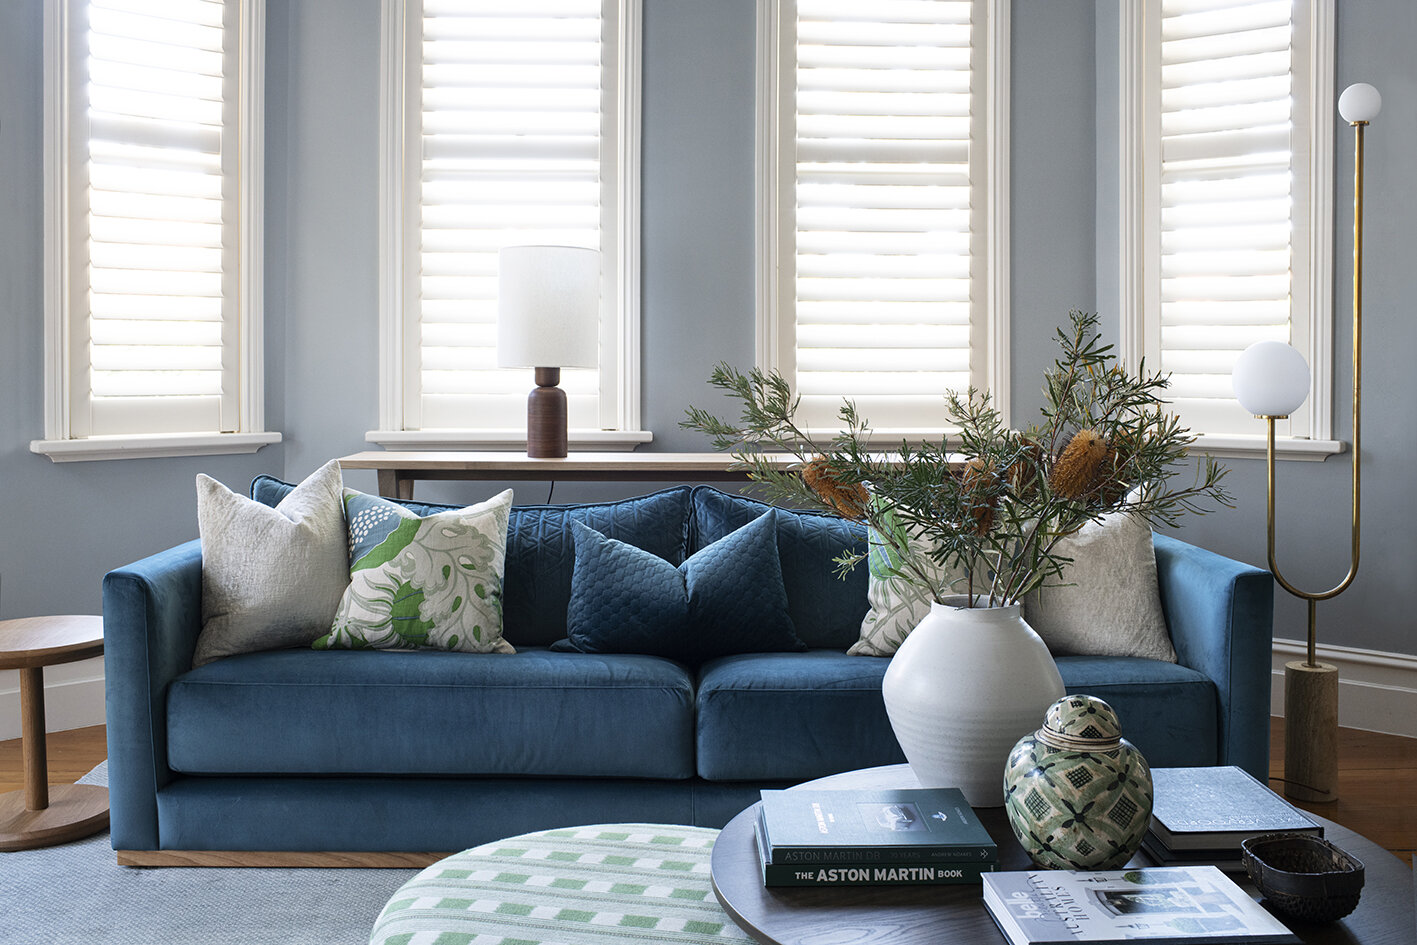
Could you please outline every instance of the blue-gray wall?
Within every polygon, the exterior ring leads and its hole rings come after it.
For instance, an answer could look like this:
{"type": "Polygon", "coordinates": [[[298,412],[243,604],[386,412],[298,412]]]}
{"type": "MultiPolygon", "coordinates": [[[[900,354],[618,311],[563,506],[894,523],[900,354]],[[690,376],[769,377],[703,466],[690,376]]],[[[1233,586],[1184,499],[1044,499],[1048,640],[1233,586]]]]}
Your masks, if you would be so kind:
{"type": "MultiPolygon", "coordinates": [[[[56,464],[27,450],[42,431],[41,1],[9,0],[0,5],[0,479],[0,616],[99,610],[99,581],[106,570],[195,535],[193,475],[204,470],[239,490],[258,472],[300,479],[328,458],[365,449],[364,432],[377,426],[377,158],[378,0],[267,0],[266,370],[268,422],[286,441],[251,456],[56,464]]],[[[643,194],[643,416],[659,450],[704,448],[676,424],[688,403],[711,403],[704,381],[714,361],[752,362],[754,0],[645,0],[643,194]]],[[[1115,325],[1116,11],[1114,0],[1014,0],[1012,19],[1012,397],[1020,419],[1038,406],[1038,375],[1052,357],[1052,329],[1071,307],[1096,308],[1115,325]]],[[[1417,593],[1409,579],[1414,514],[1401,489],[1414,470],[1413,384],[1405,361],[1417,338],[1404,301],[1417,296],[1408,257],[1417,242],[1417,223],[1398,209],[1413,202],[1411,176],[1400,172],[1399,156],[1417,152],[1412,116],[1417,87],[1406,40],[1417,33],[1417,12],[1404,0],[1374,0],[1340,6],[1339,84],[1364,79],[1380,86],[1389,104],[1369,143],[1367,438],[1369,531],[1363,571],[1351,592],[1324,608],[1324,641],[1410,654],[1417,593]]],[[[1346,468],[1342,461],[1283,465],[1286,549],[1299,575],[1327,576],[1342,545],[1346,468]]],[[[1234,462],[1240,509],[1194,522],[1185,537],[1252,562],[1263,558],[1263,463],[1234,462]]],[[[558,487],[557,499],[624,494],[640,486],[558,487]]],[[[422,486],[419,495],[459,498],[484,494],[489,486],[422,486]]],[[[523,501],[544,500],[545,484],[521,489],[523,501]]],[[[373,489],[372,474],[350,473],[351,486],[373,489]]],[[[1298,637],[1302,628],[1281,623],[1276,635],[1298,637]]],[[[1335,283],[1345,285],[1347,262],[1340,258],[1335,283]]]]}
{"type": "MultiPolygon", "coordinates": [[[[1410,211],[1417,193],[1409,167],[1417,137],[1417,63],[1410,54],[1410,39],[1417,34],[1417,6],[1405,0],[1337,1],[1336,91],[1356,82],[1370,82],[1382,92],[1385,107],[1366,133],[1365,180],[1362,497],[1364,531],[1361,567],[1348,591],[1317,608],[1319,643],[1406,654],[1417,653],[1417,581],[1417,508],[1410,491],[1417,478],[1417,387],[1410,364],[1417,338],[1413,315],[1417,293],[1417,269],[1411,262],[1417,243],[1417,220],[1410,211]]],[[[1284,576],[1305,590],[1320,592],[1338,584],[1349,567],[1351,452],[1320,462],[1281,462],[1277,470],[1277,559],[1284,576]]],[[[1096,0],[1097,237],[1097,306],[1115,323],[1118,293],[1118,202],[1117,0],[1096,0]]],[[[1353,131],[1335,115],[1334,252],[1334,437],[1351,443],[1353,131]]],[[[1237,499],[1237,510],[1191,519],[1182,532],[1183,538],[1242,560],[1265,565],[1265,464],[1262,458],[1226,461],[1231,471],[1226,483],[1237,499]]],[[[1306,604],[1276,587],[1275,637],[1303,640],[1307,626],[1306,604]]],[[[1256,419],[1253,432],[1262,436],[1265,426],[1256,419]]]]}

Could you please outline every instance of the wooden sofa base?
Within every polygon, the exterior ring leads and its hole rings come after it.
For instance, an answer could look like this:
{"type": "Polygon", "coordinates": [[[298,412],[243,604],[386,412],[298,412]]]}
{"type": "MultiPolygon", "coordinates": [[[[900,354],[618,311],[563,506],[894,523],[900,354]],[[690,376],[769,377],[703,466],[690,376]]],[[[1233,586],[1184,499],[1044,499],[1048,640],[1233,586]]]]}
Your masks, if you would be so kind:
{"type": "Polygon", "coordinates": [[[246,851],[120,850],[116,852],[118,865],[138,867],[224,867],[325,868],[423,868],[446,857],[452,853],[420,852],[358,852],[246,851]]]}

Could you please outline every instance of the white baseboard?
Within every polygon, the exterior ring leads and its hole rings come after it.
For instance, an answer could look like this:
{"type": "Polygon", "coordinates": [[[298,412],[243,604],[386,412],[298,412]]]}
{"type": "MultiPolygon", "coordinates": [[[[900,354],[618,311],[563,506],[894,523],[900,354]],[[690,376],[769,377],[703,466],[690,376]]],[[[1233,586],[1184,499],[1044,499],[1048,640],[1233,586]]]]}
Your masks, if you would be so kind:
{"type": "MultiPolygon", "coordinates": [[[[105,724],[104,674],[103,658],[99,658],[64,664],[44,668],[46,730],[52,732],[105,724]]],[[[19,671],[0,671],[0,740],[18,738],[21,734],[19,671]]]]}
{"type": "MultiPolygon", "coordinates": [[[[1337,646],[1319,645],[1315,651],[1319,661],[1337,666],[1339,673],[1339,724],[1344,727],[1417,738],[1417,656],[1337,646]]],[[[1282,717],[1284,697],[1284,667],[1286,663],[1307,658],[1307,647],[1303,641],[1276,639],[1273,644],[1272,663],[1271,713],[1282,717]]]]}

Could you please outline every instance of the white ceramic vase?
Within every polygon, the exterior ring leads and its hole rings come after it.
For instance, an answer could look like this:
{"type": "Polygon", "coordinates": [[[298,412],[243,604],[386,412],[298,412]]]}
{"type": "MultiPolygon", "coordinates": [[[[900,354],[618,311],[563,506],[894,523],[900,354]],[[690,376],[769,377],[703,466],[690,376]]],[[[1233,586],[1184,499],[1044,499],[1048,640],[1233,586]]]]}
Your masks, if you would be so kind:
{"type": "Polygon", "coordinates": [[[1020,605],[966,608],[967,597],[961,596],[945,604],[933,603],[930,612],[910,633],[892,659],[883,679],[884,704],[899,743],[922,787],[959,787],[973,807],[996,807],[1004,804],[1003,779],[1009,753],[1019,738],[1035,730],[1048,707],[1065,694],[1059,671],[1043,640],[1023,621],[1020,605]]]}

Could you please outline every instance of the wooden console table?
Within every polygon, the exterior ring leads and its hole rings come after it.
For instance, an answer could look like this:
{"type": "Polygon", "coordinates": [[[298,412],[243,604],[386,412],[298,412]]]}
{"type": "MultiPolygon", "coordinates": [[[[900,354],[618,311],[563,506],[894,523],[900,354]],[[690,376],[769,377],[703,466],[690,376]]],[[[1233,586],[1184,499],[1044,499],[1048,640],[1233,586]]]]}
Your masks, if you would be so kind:
{"type": "MultiPolygon", "coordinates": [[[[730,469],[735,460],[728,454],[698,453],[572,452],[565,458],[546,459],[529,458],[522,452],[404,451],[375,451],[360,452],[339,459],[343,469],[376,470],[380,495],[392,498],[412,499],[415,480],[501,481],[505,480],[578,481],[741,482],[748,480],[746,471],[730,469]]],[[[794,458],[784,456],[784,465],[794,458]]]]}

